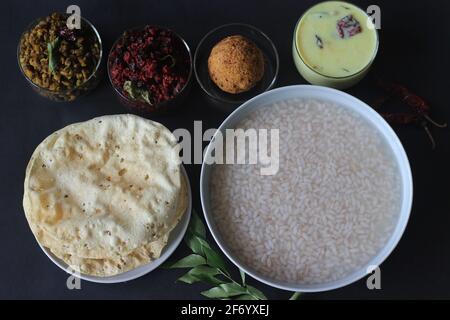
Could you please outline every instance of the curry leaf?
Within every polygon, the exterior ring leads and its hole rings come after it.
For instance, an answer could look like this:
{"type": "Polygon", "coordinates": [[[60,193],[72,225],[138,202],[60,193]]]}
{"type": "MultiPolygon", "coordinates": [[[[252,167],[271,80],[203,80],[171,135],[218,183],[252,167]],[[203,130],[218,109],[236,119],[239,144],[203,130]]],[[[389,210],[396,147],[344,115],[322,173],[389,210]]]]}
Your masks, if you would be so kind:
{"type": "Polygon", "coordinates": [[[200,243],[203,248],[207,248],[211,249],[211,247],[207,241],[197,236],[196,237],[198,242],[200,243]]]}
{"type": "Polygon", "coordinates": [[[150,93],[146,90],[140,90],[140,97],[146,102],[151,105],[153,104],[150,99],[149,94],[150,93]]]}
{"type": "Polygon", "coordinates": [[[201,280],[196,277],[191,275],[188,273],[177,279],[177,281],[182,282],[189,284],[192,284],[201,281],[201,280]]]}
{"type": "Polygon", "coordinates": [[[248,285],[246,287],[249,294],[250,294],[258,299],[263,300],[267,300],[267,297],[259,290],[252,286],[248,285]]]}
{"type": "Polygon", "coordinates": [[[191,254],[170,265],[165,266],[168,268],[188,268],[197,267],[197,266],[206,264],[206,259],[200,255],[195,254],[191,254]]]}
{"type": "Polygon", "coordinates": [[[202,281],[210,284],[216,286],[224,282],[214,276],[221,274],[217,269],[206,266],[199,266],[192,269],[187,273],[177,280],[183,282],[190,284],[202,281]]]}
{"type": "Polygon", "coordinates": [[[123,90],[128,93],[131,98],[136,99],[136,98],[133,86],[131,81],[125,81],[123,85],[123,90]]]}
{"type": "Polygon", "coordinates": [[[236,283],[232,282],[233,283],[228,283],[222,284],[218,286],[203,292],[201,294],[206,297],[211,298],[227,298],[244,294],[248,293],[247,292],[246,288],[243,287],[236,283]]]}
{"type": "Polygon", "coordinates": [[[57,36],[54,40],[48,43],[47,44],[48,62],[48,66],[50,73],[55,73],[57,66],[57,50],[59,46],[60,40],[57,36]]]}
{"type": "Polygon", "coordinates": [[[227,298],[229,297],[222,288],[218,287],[215,287],[208,290],[201,292],[202,295],[208,298],[227,298]]]}
{"type": "Polygon", "coordinates": [[[192,276],[197,279],[198,279],[199,283],[200,281],[206,283],[207,283],[211,285],[216,286],[222,283],[223,283],[223,281],[213,276],[202,274],[200,274],[196,276],[192,276]]]}
{"type": "Polygon", "coordinates": [[[300,297],[301,296],[301,292],[296,292],[288,299],[291,300],[298,300],[300,297]]]}
{"type": "Polygon", "coordinates": [[[185,241],[189,248],[195,253],[204,256],[203,247],[209,247],[209,244],[204,240],[206,237],[206,230],[204,225],[201,219],[195,211],[193,211],[191,217],[191,218],[187,232],[186,231],[185,241]]]}
{"type": "Polygon", "coordinates": [[[143,101],[151,105],[155,104],[154,103],[151,99],[149,91],[146,90],[141,88],[136,87],[133,83],[134,82],[127,80],[129,81],[125,81],[123,85],[123,89],[132,99],[139,100],[143,101]]]}
{"type": "Polygon", "coordinates": [[[207,263],[208,265],[212,266],[221,270],[226,274],[229,275],[229,273],[227,270],[226,264],[222,256],[212,249],[208,247],[203,247],[203,250],[205,254],[207,263]]]}
{"type": "Polygon", "coordinates": [[[322,38],[317,35],[315,35],[316,41],[316,45],[321,49],[323,49],[324,45],[323,44],[322,38]]]}
{"type": "Polygon", "coordinates": [[[239,269],[242,283],[242,285],[244,285],[245,287],[246,283],[246,276],[245,272],[241,269],[239,269]]]}
{"type": "Polygon", "coordinates": [[[222,283],[223,283],[223,281],[215,277],[217,275],[221,273],[217,270],[217,269],[206,266],[199,266],[195,268],[194,268],[188,272],[189,275],[194,277],[204,282],[214,285],[218,285],[222,283]]]}
{"type": "Polygon", "coordinates": [[[189,248],[196,254],[198,254],[204,256],[203,250],[203,246],[201,242],[200,243],[200,238],[189,232],[186,234],[185,241],[186,243],[189,248]]]}
{"type": "Polygon", "coordinates": [[[185,239],[186,243],[193,252],[202,256],[206,257],[206,253],[207,249],[212,250],[209,244],[205,240],[201,238],[196,235],[189,232],[187,234],[185,239]]]}
{"type": "Polygon", "coordinates": [[[171,68],[175,66],[176,62],[176,59],[171,55],[169,54],[165,56],[158,60],[163,61],[164,61],[168,59],[172,60],[171,61],[170,68],[171,66],[171,68]]]}
{"type": "Polygon", "coordinates": [[[189,225],[189,231],[195,235],[203,239],[207,238],[206,237],[206,230],[204,225],[201,219],[195,211],[193,211],[191,219],[189,225]]]}
{"type": "Polygon", "coordinates": [[[203,274],[212,275],[212,276],[220,274],[220,272],[215,268],[214,268],[207,266],[199,266],[190,270],[189,273],[195,276],[201,274],[203,274]]]}
{"type": "Polygon", "coordinates": [[[239,296],[235,297],[235,300],[258,300],[257,298],[253,296],[248,294],[246,294],[239,296]]]}

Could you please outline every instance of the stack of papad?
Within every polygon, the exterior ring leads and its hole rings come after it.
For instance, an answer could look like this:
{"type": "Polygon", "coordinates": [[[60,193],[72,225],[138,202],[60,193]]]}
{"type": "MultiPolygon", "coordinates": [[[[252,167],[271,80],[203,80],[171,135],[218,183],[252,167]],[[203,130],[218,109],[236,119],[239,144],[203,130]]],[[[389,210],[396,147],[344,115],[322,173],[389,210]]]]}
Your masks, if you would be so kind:
{"type": "Polygon", "coordinates": [[[31,158],[26,171],[23,204],[27,220],[38,242],[77,271],[85,274],[105,277],[115,275],[135,268],[159,257],[168,240],[170,232],[179,222],[187,207],[186,182],[182,173],[177,141],[173,134],[161,124],[132,115],[115,115],[96,118],[85,122],[70,125],[50,135],[37,147],[31,158]]]}

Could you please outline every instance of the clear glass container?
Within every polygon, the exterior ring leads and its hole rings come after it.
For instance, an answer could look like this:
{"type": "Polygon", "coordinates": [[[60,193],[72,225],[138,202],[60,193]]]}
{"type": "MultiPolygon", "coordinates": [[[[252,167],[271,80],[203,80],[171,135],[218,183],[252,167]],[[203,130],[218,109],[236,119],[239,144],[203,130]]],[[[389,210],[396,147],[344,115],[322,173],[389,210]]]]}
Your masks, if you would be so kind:
{"type": "Polygon", "coordinates": [[[193,62],[191,51],[186,41],[174,31],[165,27],[159,26],[150,26],[170,31],[175,37],[179,39],[186,51],[189,57],[189,70],[186,83],[182,89],[172,98],[153,105],[141,100],[132,99],[125,94],[122,89],[114,85],[111,76],[111,71],[112,53],[116,47],[130,32],[141,30],[149,26],[140,27],[131,29],[124,31],[120,37],[115,41],[108,56],[107,67],[108,77],[117,97],[122,104],[124,106],[132,112],[145,115],[146,114],[158,114],[167,112],[179,106],[185,99],[190,91],[193,71],[193,62]]]}
{"type": "MultiPolygon", "coordinates": [[[[363,67],[356,71],[344,76],[334,76],[322,71],[318,70],[311,65],[303,55],[302,51],[299,47],[299,42],[303,41],[302,36],[300,33],[300,26],[307,15],[318,6],[324,4],[334,4],[337,6],[350,8],[364,14],[367,19],[370,19],[364,11],[358,7],[352,4],[340,1],[327,1],[315,5],[307,10],[300,18],[295,26],[292,45],[292,53],[295,65],[300,74],[311,84],[325,86],[340,89],[346,89],[355,85],[365,77],[376,57],[379,45],[379,40],[378,33],[375,27],[373,25],[373,31],[375,34],[375,43],[373,51],[369,52],[370,58],[366,64],[363,67]]],[[[372,23],[371,20],[367,20],[368,25],[372,23]]],[[[363,28],[367,27],[364,23],[363,28]]]]}
{"type": "Polygon", "coordinates": [[[279,68],[279,58],[277,50],[275,46],[268,36],[258,29],[250,25],[238,23],[232,23],[217,27],[205,35],[198,45],[194,57],[195,76],[202,90],[211,98],[215,101],[232,104],[239,104],[244,102],[257,95],[273,88],[277,79],[279,68]],[[263,77],[256,86],[246,92],[235,94],[231,94],[223,91],[211,80],[208,69],[208,59],[212,49],[217,43],[226,37],[233,35],[241,35],[254,42],[262,52],[264,56],[265,68],[263,77]]]}
{"type": "Polygon", "coordinates": [[[85,82],[75,88],[58,91],[53,91],[46,88],[42,87],[35,83],[26,75],[20,62],[21,45],[24,34],[32,29],[41,21],[47,17],[43,18],[38,18],[31,23],[22,34],[17,49],[17,61],[21,72],[24,77],[32,88],[34,90],[40,95],[53,101],[62,102],[73,101],[79,97],[85,95],[96,88],[96,87],[102,78],[103,72],[102,63],[103,51],[101,38],[97,30],[92,23],[81,16],[82,24],[90,28],[97,39],[100,49],[98,62],[90,75],[85,82]]]}

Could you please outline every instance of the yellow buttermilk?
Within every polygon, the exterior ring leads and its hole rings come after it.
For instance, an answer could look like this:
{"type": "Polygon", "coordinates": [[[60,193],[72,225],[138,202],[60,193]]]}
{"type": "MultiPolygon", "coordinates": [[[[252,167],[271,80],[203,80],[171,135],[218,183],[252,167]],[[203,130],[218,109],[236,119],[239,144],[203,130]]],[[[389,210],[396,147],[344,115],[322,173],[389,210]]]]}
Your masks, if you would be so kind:
{"type": "Polygon", "coordinates": [[[369,68],[377,52],[378,40],[377,33],[373,24],[366,13],[359,8],[349,3],[338,1],[329,1],[315,5],[304,14],[298,24],[294,34],[293,45],[293,54],[295,63],[299,71],[306,80],[314,84],[343,88],[349,87],[359,81],[365,74],[369,68]],[[354,35],[342,38],[338,31],[337,25],[340,20],[350,15],[360,23],[361,31],[354,35]]]}

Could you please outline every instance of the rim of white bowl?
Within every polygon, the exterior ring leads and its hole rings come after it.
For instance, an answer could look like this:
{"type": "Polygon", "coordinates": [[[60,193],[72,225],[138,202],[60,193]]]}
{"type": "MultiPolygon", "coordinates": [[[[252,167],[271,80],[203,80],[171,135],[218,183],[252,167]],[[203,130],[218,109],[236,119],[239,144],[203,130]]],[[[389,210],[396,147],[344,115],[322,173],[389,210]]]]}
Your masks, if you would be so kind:
{"type": "MultiPolygon", "coordinates": [[[[256,96],[244,103],[228,116],[219,127],[217,132],[224,130],[241,119],[252,110],[265,106],[276,101],[285,100],[292,98],[313,98],[333,102],[355,111],[373,125],[384,138],[393,153],[401,175],[402,191],[402,198],[400,210],[395,228],[387,242],[370,261],[361,268],[341,279],[319,284],[305,284],[282,282],[259,273],[248,267],[237,258],[222,239],[209,210],[209,185],[208,187],[210,165],[203,163],[200,178],[200,194],[202,207],[207,225],[217,244],[224,253],[236,266],[255,279],[270,286],[288,291],[315,292],[329,291],[343,287],[355,282],[369,275],[369,268],[373,266],[380,266],[392,252],[400,240],[406,228],[412,207],[413,191],[412,175],[408,158],[400,140],[388,123],[374,110],[364,102],[344,92],[330,88],[312,85],[294,85],[274,89],[256,96]]],[[[211,144],[206,149],[205,156],[209,155],[211,151],[211,144]]]]}
{"type": "Polygon", "coordinates": [[[51,261],[68,274],[72,275],[83,280],[91,282],[108,284],[126,282],[139,278],[149,273],[157,268],[169,258],[179,245],[185,234],[189,223],[192,210],[192,192],[188,175],[183,165],[181,165],[181,171],[186,180],[188,197],[188,206],[180,221],[170,234],[168,243],[164,248],[160,257],[157,259],[134,269],[128,271],[114,276],[104,277],[93,276],[71,272],[68,265],[66,263],[55,256],[46,248],[39,244],[40,247],[51,261]]]}

